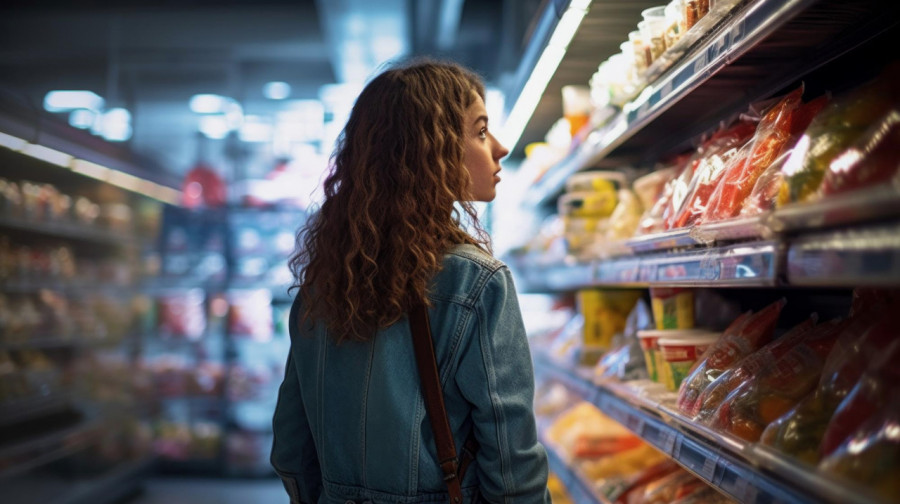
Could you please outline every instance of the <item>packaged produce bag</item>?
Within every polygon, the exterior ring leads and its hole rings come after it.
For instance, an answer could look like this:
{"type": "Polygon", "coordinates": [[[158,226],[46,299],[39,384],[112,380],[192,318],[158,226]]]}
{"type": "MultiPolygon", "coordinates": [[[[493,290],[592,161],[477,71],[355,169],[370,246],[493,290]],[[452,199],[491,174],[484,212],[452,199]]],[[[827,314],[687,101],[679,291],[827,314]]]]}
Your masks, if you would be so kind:
{"type": "Polygon", "coordinates": [[[705,211],[711,196],[729,165],[739,162],[750,154],[746,147],[756,128],[756,122],[746,119],[742,119],[733,126],[719,133],[707,144],[705,149],[699,151],[700,157],[696,160],[692,178],[679,207],[666,221],[666,229],[673,229],[686,227],[695,223],[705,211]]]}
{"type": "Polygon", "coordinates": [[[885,406],[870,417],[850,436],[842,442],[834,452],[822,460],[819,466],[823,472],[841,477],[869,489],[887,502],[896,502],[900,493],[900,437],[897,432],[900,421],[900,387],[895,386],[900,378],[895,372],[892,390],[886,399],[885,406]]]}
{"type": "Polygon", "coordinates": [[[897,82],[898,66],[894,65],[885,70],[879,77],[856,88],[831,102],[815,117],[783,167],[785,178],[778,195],[777,204],[779,208],[787,204],[811,200],[816,197],[825,174],[833,160],[863,134],[867,128],[888,110],[895,106],[900,98],[897,82]]]}
{"type": "Polygon", "coordinates": [[[723,371],[704,389],[700,393],[696,401],[694,420],[708,425],[712,423],[716,412],[732,391],[755,375],[764,371],[778,359],[800,343],[812,331],[816,318],[811,317],[804,322],[796,326],[781,337],[769,343],[758,350],[742,358],[723,371]]]}
{"type": "Polygon", "coordinates": [[[874,123],[855,141],[853,145],[832,160],[825,174],[821,189],[821,196],[843,193],[890,182],[897,179],[897,175],[900,170],[900,109],[894,107],[874,123]]]}
{"type": "Polygon", "coordinates": [[[644,299],[639,299],[627,318],[625,328],[620,338],[614,337],[614,348],[602,357],[595,368],[594,375],[599,379],[614,379],[618,381],[628,381],[648,378],[648,369],[637,332],[650,328],[653,324],[649,309],[644,299]]]}
{"type": "Polygon", "coordinates": [[[806,129],[813,118],[827,104],[827,97],[823,96],[806,104],[801,103],[802,86],[781,99],[764,114],[749,145],[749,154],[727,167],[702,219],[708,221],[727,219],[738,215],[745,201],[750,195],[757,181],[767,168],[787,149],[797,142],[799,136],[792,134],[795,128],[801,132],[806,129]]]}
{"type": "Polygon", "coordinates": [[[797,402],[814,389],[820,378],[824,362],[842,331],[847,325],[847,321],[832,321],[817,325],[810,335],[767,367],[751,376],[732,391],[715,412],[711,426],[716,429],[727,432],[750,442],[758,441],[765,427],[791,409],[797,402]]]}
{"type": "Polygon", "coordinates": [[[786,414],[768,425],[761,436],[761,442],[811,464],[817,463],[819,459],[819,450],[825,431],[834,412],[876,356],[892,343],[894,338],[893,321],[883,315],[878,306],[854,317],[842,332],[824,365],[822,375],[817,388],[786,414]]]}
{"type": "Polygon", "coordinates": [[[698,365],[683,381],[679,391],[677,406],[682,413],[692,418],[698,414],[700,405],[698,401],[702,392],[724,371],[771,340],[778,317],[786,302],[783,298],[754,314],[748,312],[741,315],[726,328],[719,340],[702,355],[698,365]]]}

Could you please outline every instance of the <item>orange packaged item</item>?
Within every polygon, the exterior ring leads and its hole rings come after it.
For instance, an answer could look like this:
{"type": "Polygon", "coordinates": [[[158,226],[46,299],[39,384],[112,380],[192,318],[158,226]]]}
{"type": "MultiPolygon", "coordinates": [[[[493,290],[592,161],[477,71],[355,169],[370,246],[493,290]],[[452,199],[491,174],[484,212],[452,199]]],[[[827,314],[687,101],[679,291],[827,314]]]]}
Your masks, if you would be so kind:
{"type": "Polygon", "coordinates": [[[717,342],[702,355],[699,363],[684,380],[679,390],[677,406],[682,413],[692,418],[698,414],[700,405],[699,399],[703,391],[727,369],[731,367],[744,357],[754,352],[771,340],[777,320],[786,301],[782,299],[753,314],[748,312],[741,315],[725,330],[717,342]]]}
{"type": "Polygon", "coordinates": [[[632,478],[623,488],[615,493],[607,496],[610,500],[614,500],[615,504],[629,504],[633,502],[639,502],[643,497],[644,491],[647,485],[668,475],[682,470],[678,464],[672,459],[666,459],[645,469],[632,478]]]}
{"type": "Polygon", "coordinates": [[[847,321],[832,321],[816,326],[810,335],[764,369],[752,375],[732,392],[718,408],[713,418],[712,427],[727,432],[750,442],[758,441],[765,427],[795,406],[797,402],[814,389],[820,378],[824,362],[842,331],[848,325],[847,321]]]}
{"type": "Polygon", "coordinates": [[[776,360],[788,352],[805,338],[811,331],[815,322],[815,317],[811,317],[804,322],[796,326],[783,336],[741,359],[720,374],[700,394],[696,402],[696,414],[692,418],[707,425],[713,421],[715,412],[732,391],[758,373],[762,372],[776,360]]]}

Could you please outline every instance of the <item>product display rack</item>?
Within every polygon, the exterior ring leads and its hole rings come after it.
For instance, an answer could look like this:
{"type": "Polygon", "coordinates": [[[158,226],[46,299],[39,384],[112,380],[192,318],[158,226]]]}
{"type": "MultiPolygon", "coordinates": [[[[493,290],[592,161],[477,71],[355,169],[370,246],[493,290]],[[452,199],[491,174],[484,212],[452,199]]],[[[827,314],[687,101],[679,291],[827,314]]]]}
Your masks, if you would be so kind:
{"type": "Polygon", "coordinates": [[[247,208],[173,209],[164,216],[162,239],[162,274],[150,290],[157,300],[175,296],[164,303],[175,308],[179,296],[192,291],[198,318],[204,319],[202,332],[190,333],[188,316],[158,313],[145,332],[151,361],[169,360],[177,365],[173,370],[201,383],[204,377],[191,377],[189,373],[202,363],[213,370],[215,382],[209,392],[200,395],[176,388],[159,401],[159,418],[171,427],[196,433],[198,424],[214,431],[214,453],[206,451],[204,457],[196,457],[191,448],[179,448],[175,457],[163,455],[159,468],[166,472],[245,477],[267,477],[273,473],[267,458],[272,436],[271,419],[289,345],[285,323],[292,299],[287,293],[291,277],[286,263],[294,244],[296,229],[305,221],[305,212],[290,208],[247,208]]]}
{"type": "Polygon", "coordinates": [[[713,432],[682,417],[675,411],[645,398],[621,384],[595,384],[590,379],[555,362],[547,355],[535,354],[534,359],[536,375],[541,379],[548,379],[560,382],[582,399],[589,402],[709,484],[742,503],[765,503],[778,502],[801,503],[836,503],[855,502],[876,504],[882,501],[868,495],[866,489],[856,487],[848,482],[838,482],[805,469],[757,446],[713,432]]]}
{"type": "Polygon", "coordinates": [[[51,145],[55,156],[111,163],[140,177],[141,169],[90,147],[106,148],[94,139],[82,142],[87,134],[35,116],[23,121],[5,107],[0,117],[4,135],[28,137],[30,143],[0,147],[0,162],[3,166],[0,202],[0,351],[4,363],[0,378],[3,383],[0,412],[0,488],[4,501],[13,503],[40,502],[76,504],[113,502],[137,490],[154,465],[145,426],[145,406],[136,393],[141,376],[131,373],[142,351],[131,303],[138,297],[146,259],[152,255],[153,220],[164,203],[71,171],[68,164],[28,154],[51,145]],[[41,133],[28,133],[37,126],[28,121],[41,121],[41,133]]]}
{"type": "MultiPolygon", "coordinates": [[[[649,69],[644,89],[612,119],[589,134],[529,188],[522,202],[543,216],[552,211],[569,175],[594,168],[614,170],[618,167],[650,166],[666,154],[685,150],[697,136],[742,113],[750,103],[769,98],[804,83],[814,96],[835,87],[846,88],[872,78],[890,57],[865,59],[878,48],[896,44],[900,17],[897,6],[878,2],[790,1],[758,0],[731,3],[729,12],[712,12],[705,34],[680,45],[678,55],[649,69]]],[[[795,297],[813,293],[810,287],[838,290],[859,287],[900,287],[900,192],[888,185],[811,203],[791,205],[753,218],[718,222],[637,237],[601,250],[561,256],[520,250],[503,257],[516,275],[519,291],[539,293],[567,293],[586,288],[754,288],[762,291],[791,289],[795,297]]],[[[534,357],[537,380],[563,383],[569,391],[598,408],[720,492],[744,503],[885,502],[853,481],[843,481],[769,448],[721,434],[683,417],[671,402],[652,401],[635,383],[594,382],[590,369],[573,369],[571,359],[565,365],[538,351],[534,357]]],[[[574,468],[548,446],[552,470],[562,479],[576,502],[601,502],[574,468]]],[[[632,27],[622,27],[622,40],[632,27]]]]}

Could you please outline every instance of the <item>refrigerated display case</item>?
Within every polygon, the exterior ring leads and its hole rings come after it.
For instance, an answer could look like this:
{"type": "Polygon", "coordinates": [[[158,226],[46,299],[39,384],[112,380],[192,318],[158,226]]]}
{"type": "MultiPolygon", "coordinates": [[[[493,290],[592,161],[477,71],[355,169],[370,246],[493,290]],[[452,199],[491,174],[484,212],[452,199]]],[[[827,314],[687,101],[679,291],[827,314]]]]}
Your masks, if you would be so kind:
{"type": "Polygon", "coordinates": [[[290,344],[286,322],[292,300],[288,288],[293,281],[287,262],[294,246],[296,232],[305,220],[305,212],[293,209],[258,209],[224,208],[189,209],[172,207],[165,212],[160,244],[162,272],[152,287],[155,313],[149,317],[145,332],[146,350],[143,364],[153,378],[158,436],[156,440],[161,469],[166,472],[249,477],[272,475],[268,457],[272,439],[271,417],[290,344]]]}
{"type": "MultiPolygon", "coordinates": [[[[897,261],[900,194],[896,189],[900,152],[889,140],[894,133],[892,111],[898,108],[896,55],[882,50],[900,42],[900,12],[896,5],[874,2],[748,0],[739,2],[713,2],[698,35],[682,39],[672,52],[649,67],[633,92],[607,121],[574,138],[568,154],[537,177],[522,201],[531,213],[561,219],[555,246],[545,235],[503,256],[514,272],[520,292],[558,294],[593,289],[611,290],[677,288],[716,293],[741,310],[755,310],[784,296],[789,300],[775,330],[780,337],[816,312],[818,332],[844,330],[851,322],[859,288],[880,288],[875,297],[890,298],[900,283],[897,261]],[[633,179],[670,169],[662,180],[673,180],[685,172],[680,197],[699,206],[694,219],[662,219],[611,246],[582,246],[584,236],[569,236],[574,215],[553,216],[570,176],[595,169],[621,171],[633,179]],[[710,139],[720,138],[726,128],[750,117],[752,127],[743,141],[707,168],[721,170],[701,181],[692,180],[690,170],[702,169],[710,139]],[[797,89],[804,97],[797,107],[815,106],[804,125],[765,115],[797,89]],[[737,170],[755,173],[749,185],[728,196],[740,205],[726,208],[720,182],[738,187],[737,170]],[[758,188],[774,190],[768,205],[741,213],[746,197],[758,188]],[[766,170],[780,174],[771,187],[755,186],[766,170]],[[786,133],[781,141],[770,136],[780,128],[786,133]],[[779,161],[774,148],[785,149],[779,161]]],[[[881,462],[854,461],[855,472],[836,462],[808,463],[760,441],[757,430],[732,432],[701,423],[675,406],[677,392],[649,380],[600,378],[595,364],[586,365],[584,356],[597,355],[596,349],[575,349],[560,336],[552,346],[535,341],[535,366],[539,384],[562,384],[569,393],[600,410],[727,497],[743,502],[891,502],[897,495],[882,472],[896,467],[896,443],[876,425],[857,431],[856,448],[844,453],[846,461],[855,449],[879,454],[881,462]]],[[[609,499],[550,443],[551,467],[579,502],[605,502],[609,499]]],[[[820,334],[819,356],[803,370],[813,374],[834,344],[834,337],[820,334]]],[[[787,373],[797,356],[774,373],[796,387],[811,381],[810,376],[787,373]]],[[[875,419],[889,426],[896,416],[882,405],[875,419]]],[[[591,9],[605,10],[604,2],[592,2],[581,30],[591,30],[591,9]]],[[[791,398],[765,412],[766,419],[797,403],[791,398]]],[[[892,372],[897,365],[870,363],[868,373],[892,372]]],[[[588,48],[577,42],[591,37],[575,35],[574,52],[582,55],[588,48]]],[[[725,308],[715,303],[696,313],[705,316],[725,308]]],[[[620,39],[624,41],[633,27],[622,25],[620,39]]],[[[665,194],[661,189],[651,203],[665,194]]]]}

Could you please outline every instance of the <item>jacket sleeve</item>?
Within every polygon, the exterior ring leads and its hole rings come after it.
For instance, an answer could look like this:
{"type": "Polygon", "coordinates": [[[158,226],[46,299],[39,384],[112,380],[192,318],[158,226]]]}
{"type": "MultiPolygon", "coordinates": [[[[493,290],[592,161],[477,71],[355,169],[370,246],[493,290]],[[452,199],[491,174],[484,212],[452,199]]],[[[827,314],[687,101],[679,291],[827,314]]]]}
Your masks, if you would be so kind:
{"type": "Polygon", "coordinates": [[[534,385],[534,374],[530,351],[512,278],[508,268],[502,267],[492,274],[475,304],[474,333],[461,350],[456,382],[462,394],[473,406],[472,414],[475,436],[480,446],[476,456],[476,463],[481,493],[486,500],[493,503],[551,503],[547,488],[548,466],[546,450],[538,441],[533,407],[534,385]]]}
{"type": "MultiPolygon", "coordinates": [[[[287,361],[284,379],[280,387],[273,422],[274,437],[270,460],[273,467],[281,479],[290,497],[291,504],[312,504],[317,502],[322,491],[322,476],[312,432],[307,418],[299,381],[293,357],[293,347],[287,361]]],[[[294,331],[296,302],[290,317],[291,331],[294,331]]]]}

